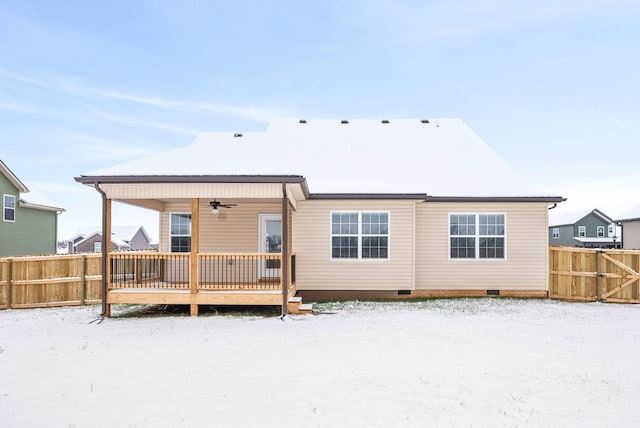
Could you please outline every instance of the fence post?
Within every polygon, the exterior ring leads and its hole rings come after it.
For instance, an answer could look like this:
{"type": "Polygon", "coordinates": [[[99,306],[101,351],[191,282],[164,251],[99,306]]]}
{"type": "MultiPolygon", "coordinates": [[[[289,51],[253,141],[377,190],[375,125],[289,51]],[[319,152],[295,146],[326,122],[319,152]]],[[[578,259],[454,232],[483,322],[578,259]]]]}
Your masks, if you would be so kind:
{"type": "Polygon", "coordinates": [[[13,259],[11,257],[7,259],[8,263],[7,270],[7,308],[10,309],[12,308],[12,299],[13,295],[12,286],[12,280],[13,274],[12,263],[13,259]]]}
{"type": "Polygon", "coordinates": [[[601,300],[601,287],[602,273],[601,264],[602,260],[601,254],[603,250],[601,249],[597,249],[596,252],[596,300],[599,301],[601,300]]]}
{"type": "Polygon", "coordinates": [[[80,293],[80,302],[83,307],[85,305],[86,297],[86,254],[81,255],[81,266],[80,279],[81,283],[80,284],[81,288],[80,293]]]}

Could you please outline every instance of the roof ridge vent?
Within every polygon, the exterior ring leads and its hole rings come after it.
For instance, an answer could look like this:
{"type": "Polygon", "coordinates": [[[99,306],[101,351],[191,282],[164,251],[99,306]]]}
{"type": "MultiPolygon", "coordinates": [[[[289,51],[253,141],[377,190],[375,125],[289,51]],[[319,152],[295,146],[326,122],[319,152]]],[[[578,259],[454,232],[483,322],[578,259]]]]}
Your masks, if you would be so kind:
{"type": "Polygon", "coordinates": [[[347,124],[350,122],[347,120],[343,120],[345,119],[341,120],[341,124],[347,124]]]}
{"type": "Polygon", "coordinates": [[[234,137],[242,137],[243,135],[242,133],[236,132],[238,133],[234,133],[234,137]]]}
{"type": "Polygon", "coordinates": [[[426,124],[430,123],[428,119],[422,119],[420,122],[424,124],[426,124]]]}

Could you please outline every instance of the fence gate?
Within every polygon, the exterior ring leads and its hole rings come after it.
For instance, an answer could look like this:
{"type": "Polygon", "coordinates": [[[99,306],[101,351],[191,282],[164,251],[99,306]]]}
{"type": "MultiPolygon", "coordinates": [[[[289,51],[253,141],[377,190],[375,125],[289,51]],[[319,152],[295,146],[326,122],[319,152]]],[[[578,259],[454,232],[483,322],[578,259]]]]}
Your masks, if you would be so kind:
{"type": "Polygon", "coordinates": [[[613,302],[622,303],[640,303],[640,251],[634,250],[612,250],[590,249],[551,246],[550,251],[550,262],[549,298],[572,300],[613,302]]]}

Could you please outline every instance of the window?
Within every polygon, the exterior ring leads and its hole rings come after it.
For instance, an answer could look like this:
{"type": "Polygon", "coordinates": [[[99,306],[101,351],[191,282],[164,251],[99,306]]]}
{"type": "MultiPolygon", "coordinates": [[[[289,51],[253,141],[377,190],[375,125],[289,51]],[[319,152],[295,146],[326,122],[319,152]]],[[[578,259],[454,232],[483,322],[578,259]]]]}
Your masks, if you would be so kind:
{"type": "Polygon", "coordinates": [[[605,227],[603,226],[597,226],[597,237],[604,237],[605,235],[605,227]]]}
{"type": "Polygon", "coordinates": [[[171,252],[191,252],[191,214],[171,214],[170,221],[170,242],[171,252]]]}
{"type": "Polygon", "coordinates": [[[102,251],[102,243],[101,241],[97,241],[93,243],[93,251],[96,253],[98,253],[102,251]]]}
{"type": "Polygon", "coordinates": [[[555,227],[557,228],[552,228],[552,239],[559,239],[560,235],[560,233],[559,228],[555,227]]]}
{"type": "Polygon", "coordinates": [[[608,236],[611,237],[615,235],[614,231],[614,227],[611,223],[609,226],[608,224],[608,236]]]}
{"type": "Polygon", "coordinates": [[[16,197],[13,195],[9,195],[5,194],[3,197],[3,220],[6,221],[14,222],[15,220],[16,197]]]}
{"type": "Polygon", "coordinates": [[[450,258],[455,259],[505,259],[505,214],[450,214],[449,219],[449,230],[450,258]]]}
{"type": "Polygon", "coordinates": [[[578,237],[586,237],[586,226],[578,226],[578,237]]]}
{"type": "Polygon", "coordinates": [[[331,259],[389,259],[389,213],[385,212],[332,212],[331,217],[331,259]]]}

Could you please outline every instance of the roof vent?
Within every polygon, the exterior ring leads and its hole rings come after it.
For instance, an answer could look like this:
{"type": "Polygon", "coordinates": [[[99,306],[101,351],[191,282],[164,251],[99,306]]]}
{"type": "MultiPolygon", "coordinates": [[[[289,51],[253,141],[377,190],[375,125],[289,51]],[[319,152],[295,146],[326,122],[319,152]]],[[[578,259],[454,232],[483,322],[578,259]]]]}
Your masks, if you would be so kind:
{"type": "Polygon", "coordinates": [[[427,119],[423,119],[422,118],[421,123],[426,124],[430,123],[429,122],[429,120],[427,119]]]}
{"type": "Polygon", "coordinates": [[[383,119],[381,122],[381,123],[386,124],[390,123],[389,120],[383,119]]]}
{"type": "Polygon", "coordinates": [[[305,124],[308,122],[304,119],[300,119],[299,122],[301,124],[305,124]]]}
{"type": "Polygon", "coordinates": [[[341,120],[341,123],[343,124],[347,124],[350,122],[347,120],[341,120]]]}
{"type": "Polygon", "coordinates": [[[234,137],[241,137],[244,135],[241,133],[234,133],[234,137]]]}

